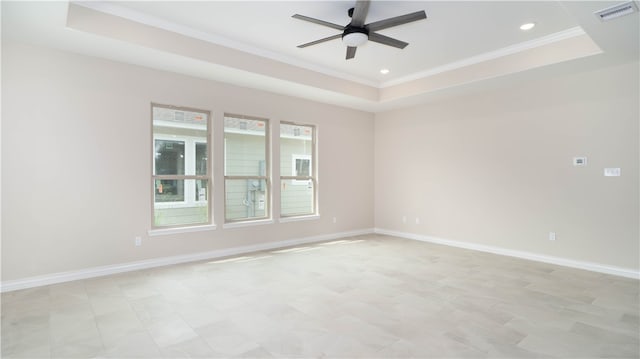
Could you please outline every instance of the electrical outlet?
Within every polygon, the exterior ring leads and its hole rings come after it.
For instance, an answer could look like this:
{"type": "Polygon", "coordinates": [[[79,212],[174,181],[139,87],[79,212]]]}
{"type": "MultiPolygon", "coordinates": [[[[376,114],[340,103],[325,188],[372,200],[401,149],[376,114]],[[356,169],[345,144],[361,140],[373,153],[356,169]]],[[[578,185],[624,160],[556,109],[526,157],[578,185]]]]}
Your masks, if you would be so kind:
{"type": "Polygon", "coordinates": [[[337,218],[335,217],[334,216],[332,220],[334,224],[337,223],[337,218]]]}
{"type": "Polygon", "coordinates": [[[402,222],[406,224],[407,222],[407,217],[405,216],[402,217],[402,222]]]}
{"type": "Polygon", "coordinates": [[[555,241],[556,239],[556,233],[554,232],[549,232],[549,240],[551,241],[555,241]]]}
{"type": "Polygon", "coordinates": [[[140,236],[136,236],[134,242],[136,247],[137,246],[141,246],[142,244],[142,238],[140,236]]]}
{"type": "Polygon", "coordinates": [[[420,220],[417,216],[415,219],[415,223],[418,224],[420,224],[420,220]]]}

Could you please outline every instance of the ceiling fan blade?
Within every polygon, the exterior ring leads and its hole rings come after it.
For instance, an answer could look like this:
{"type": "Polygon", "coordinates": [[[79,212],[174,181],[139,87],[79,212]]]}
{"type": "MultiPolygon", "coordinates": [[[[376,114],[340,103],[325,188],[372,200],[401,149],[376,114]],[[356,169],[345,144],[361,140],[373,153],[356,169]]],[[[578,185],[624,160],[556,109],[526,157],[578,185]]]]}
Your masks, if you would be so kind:
{"type": "Polygon", "coordinates": [[[365,19],[368,12],[369,4],[369,0],[358,0],[355,5],[350,25],[357,27],[363,27],[365,23],[365,19]]]}
{"type": "Polygon", "coordinates": [[[292,17],[297,19],[306,21],[332,28],[338,30],[342,31],[344,30],[344,26],[317,19],[309,17],[303,15],[295,14],[296,15],[292,15],[292,17]]]}
{"type": "Polygon", "coordinates": [[[321,39],[317,40],[297,46],[298,48],[302,48],[314,45],[332,40],[340,38],[343,35],[341,34],[337,34],[321,39]]]}
{"type": "Polygon", "coordinates": [[[357,47],[347,47],[346,58],[347,60],[350,59],[354,58],[355,56],[356,51],[357,47]]]}
{"type": "Polygon", "coordinates": [[[412,13],[403,15],[382,20],[371,23],[366,25],[365,28],[371,32],[380,30],[395,26],[401,25],[407,23],[427,18],[425,11],[419,11],[412,13]]]}
{"type": "Polygon", "coordinates": [[[390,46],[402,49],[406,47],[408,43],[389,37],[379,34],[371,32],[369,34],[368,40],[371,41],[390,46]]]}

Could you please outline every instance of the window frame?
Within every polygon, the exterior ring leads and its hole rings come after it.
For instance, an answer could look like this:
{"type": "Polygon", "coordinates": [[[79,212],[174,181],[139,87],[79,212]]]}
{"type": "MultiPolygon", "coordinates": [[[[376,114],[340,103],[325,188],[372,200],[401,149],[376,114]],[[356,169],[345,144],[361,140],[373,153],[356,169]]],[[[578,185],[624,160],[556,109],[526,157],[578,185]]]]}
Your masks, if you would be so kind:
{"type": "Polygon", "coordinates": [[[165,230],[170,231],[183,228],[188,229],[194,227],[213,226],[213,160],[212,152],[213,148],[212,141],[212,120],[211,111],[189,107],[161,104],[152,102],[150,107],[151,127],[151,176],[151,231],[161,231],[165,230]],[[172,110],[201,113],[207,116],[206,125],[206,143],[191,136],[184,136],[176,139],[185,141],[185,162],[184,175],[159,175],[155,174],[155,143],[156,139],[165,140],[177,140],[170,135],[160,134],[157,139],[154,130],[154,108],[162,108],[172,110]],[[189,201],[188,197],[191,193],[185,189],[184,197],[185,201],[161,203],[161,208],[177,208],[185,206],[190,203],[197,207],[207,207],[207,222],[160,226],[156,225],[155,216],[156,203],[155,202],[156,180],[182,180],[184,181],[191,180],[195,181],[200,180],[207,180],[207,198],[206,205],[203,201],[197,200],[189,201]],[[207,147],[207,170],[205,175],[196,175],[197,170],[195,170],[193,175],[187,175],[187,163],[186,158],[188,151],[187,141],[193,143],[194,157],[197,143],[205,143],[207,147]]]}
{"type": "Polygon", "coordinates": [[[254,224],[271,223],[272,215],[271,196],[272,198],[271,175],[271,124],[270,120],[266,118],[228,113],[224,113],[223,119],[223,139],[224,143],[223,158],[223,172],[224,210],[224,223],[228,225],[233,224],[254,224]],[[265,175],[261,176],[227,175],[227,146],[226,135],[227,133],[224,122],[226,118],[231,118],[243,120],[261,121],[265,122],[265,175]],[[266,192],[265,199],[265,215],[261,217],[257,217],[234,219],[227,218],[227,180],[264,180],[266,192]]]}
{"type": "MultiPolygon", "coordinates": [[[[312,182],[313,192],[313,213],[285,215],[282,214],[282,193],[280,196],[280,219],[288,219],[318,216],[318,188],[317,141],[317,126],[313,124],[308,124],[284,121],[280,121],[280,125],[285,124],[285,125],[311,127],[312,128],[311,143],[311,153],[310,158],[311,162],[310,171],[310,176],[287,176],[280,173],[280,186],[282,186],[282,181],[291,180],[293,184],[306,184],[310,181],[312,182]]],[[[295,159],[310,155],[305,155],[293,154],[292,157],[293,165],[292,172],[295,173],[295,159]]],[[[280,153],[282,150],[282,133],[279,133],[280,153]]],[[[280,168],[282,167],[282,163],[280,163],[280,168]]]]}

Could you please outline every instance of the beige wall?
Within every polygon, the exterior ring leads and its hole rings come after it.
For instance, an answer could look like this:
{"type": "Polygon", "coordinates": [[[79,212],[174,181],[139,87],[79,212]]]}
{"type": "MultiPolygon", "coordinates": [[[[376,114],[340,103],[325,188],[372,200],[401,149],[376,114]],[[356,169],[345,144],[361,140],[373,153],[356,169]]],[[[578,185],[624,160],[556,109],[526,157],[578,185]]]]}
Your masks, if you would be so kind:
{"type": "Polygon", "coordinates": [[[627,65],[537,81],[407,109],[377,114],[375,122],[375,221],[378,228],[564,258],[617,266],[639,270],[639,119],[638,62],[627,65]],[[603,177],[604,167],[621,167],[622,177],[603,177]],[[588,156],[588,167],[572,167],[572,157],[588,156]],[[549,232],[557,232],[557,241],[548,241],[549,232]]]}
{"type": "MultiPolygon", "coordinates": [[[[249,89],[57,51],[2,42],[2,281],[71,270],[375,227],[616,266],[638,270],[639,206],[638,63],[539,81],[376,115],[249,89]],[[278,133],[277,121],[299,122],[318,125],[320,220],[223,230],[222,118],[225,112],[272,119],[272,133],[278,133]],[[214,231],[147,237],[151,219],[151,133],[150,102],[211,110],[213,118],[214,182],[214,218],[219,227],[214,231]],[[603,178],[603,167],[622,167],[622,178],[603,178]],[[587,155],[590,165],[579,169],[571,165],[572,156],[587,155]],[[134,247],[134,236],[143,236],[143,246],[134,247]],[[556,242],[547,241],[550,230],[558,233],[556,242]]],[[[279,159],[279,136],[272,136],[272,159],[279,159]]],[[[272,196],[277,200],[280,189],[276,184],[272,196]]],[[[273,202],[275,214],[279,212],[278,200],[273,202]]],[[[280,170],[272,160],[273,175],[280,170]]]]}
{"type": "MultiPolygon", "coordinates": [[[[366,113],[224,84],[67,53],[2,42],[2,281],[77,269],[275,241],[364,229],[373,228],[373,114],[366,113]],[[278,121],[299,122],[317,125],[319,137],[320,220],[286,223],[234,229],[223,229],[222,154],[222,119],[225,112],[270,118],[274,124],[278,121]],[[214,215],[218,230],[152,237],[146,235],[151,223],[151,102],[211,110],[213,118],[214,180],[214,215]],[[134,236],[143,236],[143,246],[134,247],[134,236]]],[[[279,159],[275,135],[272,158],[279,159]]]]}

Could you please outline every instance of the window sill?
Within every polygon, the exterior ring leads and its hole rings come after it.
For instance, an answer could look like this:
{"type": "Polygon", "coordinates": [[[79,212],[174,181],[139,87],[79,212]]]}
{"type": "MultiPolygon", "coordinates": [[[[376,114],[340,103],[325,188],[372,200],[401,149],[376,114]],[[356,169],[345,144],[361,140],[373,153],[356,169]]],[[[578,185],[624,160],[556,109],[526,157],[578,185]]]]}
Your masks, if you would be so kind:
{"type": "Polygon", "coordinates": [[[235,222],[227,223],[223,224],[223,229],[239,228],[246,227],[262,225],[268,224],[272,224],[275,222],[271,219],[265,219],[261,220],[255,220],[251,221],[235,222]]]}
{"type": "Polygon", "coordinates": [[[281,223],[293,222],[302,221],[316,220],[320,218],[320,215],[315,214],[317,215],[308,215],[300,216],[284,217],[280,218],[279,221],[281,223]]]}
{"type": "Polygon", "coordinates": [[[175,234],[192,232],[196,232],[214,230],[218,227],[214,224],[209,225],[204,225],[188,227],[167,228],[157,229],[152,229],[148,231],[148,236],[155,236],[175,234]]]}

